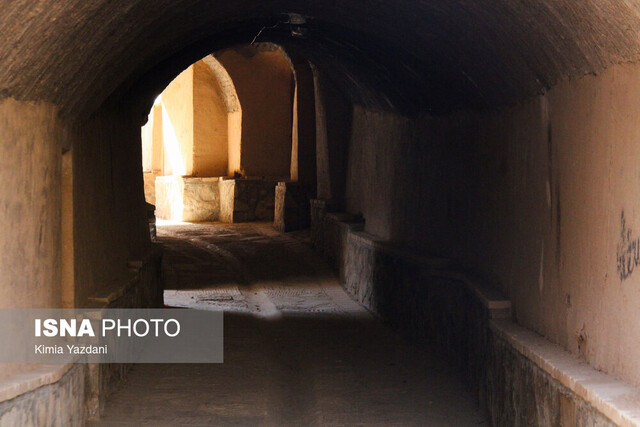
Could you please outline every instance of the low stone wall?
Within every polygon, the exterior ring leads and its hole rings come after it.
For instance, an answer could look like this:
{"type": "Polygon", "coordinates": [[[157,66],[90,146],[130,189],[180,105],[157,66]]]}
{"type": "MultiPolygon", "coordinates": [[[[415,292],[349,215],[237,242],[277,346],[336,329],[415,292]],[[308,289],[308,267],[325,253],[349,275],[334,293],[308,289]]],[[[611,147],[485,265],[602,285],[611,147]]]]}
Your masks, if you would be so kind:
{"type": "Polygon", "coordinates": [[[183,210],[182,199],[182,179],[179,177],[164,176],[156,178],[155,185],[156,196],[155,197],[155,213],[157,218],[170,220],[177,218],[181,219],[183,210]]]}
{"type": "Polygon", "coordinates": [[[219,183],[220,199],[220,212],[219,221],[226,223],[234,223],[235,190],[236,192],[235,180],[224,180],[219,183]]]}
{"type": "Polygon", "coordinates": [[[184,178],[184,183],[182,195],[183,199],[183,212],[182,217],[184,221],[216,221],[219,219],[220,205],[219,178],[184,178]]]}
{"type": "Polygon", "coordinates": [[[363,229],[363,223],[354,216],[346,213],[336,213],[328,212],[326,204],[323,200],[314,199],[310,201],[311,223],[310,231],[312,244],[315,250],[322,254],[329,262],[344,283],[345,278],[344,269],[344,253],[347,246],[347,237],[351,231],[357,231],[363,229]]]}
{"type": "Polygon", "coordinates": [[[350,215],[327,213],[323,201],[311,201],[312,241],[316,249],[324,255],[337,270],[347,291],[366,307],[378,314],[404,335],[438,352],[460,371],[474,392],[492,425],[501,426],[526,425],[640,425],[640,392],[629,386],[586,365],[564,350],[534,333],[516,325],[511,320],[511,303],[490,287],[462,272],[449,260],[433,257],[424,257],[403,250],[362,231],[362,227],[350,215]]]}
{"type": "MultiPolygon", "coordinates": [[[[590,403],[588,398],[584,399],[573,390],[564,385],[514,347],[511,342],[503,337],[501,328],[492,327],[489,337],[486,367],[491,374],[486,376],[483,383],[484,403],[488,411],[492,425],[509,426],[524,424],[542,426],[598,426],[635,425],[612,411],[611,415],[617,419],[618,423],[607,417],[590,403]]],[[[610,383],[616,381],[609,378],[604,380],[610,383]]],[[[557,353],[563,351],[556,348],[557,353]]],[[[575,365],[578,361],[572,361],[575,365]]]]}
{"type": "MultiPolygon", "coordinates": [[[[21,371],[0,379],[0,426],[46,425],[59,426],[83,426],[86,420],[98,419],[107,396],[125,376],[130,368],[131,364],[91,364],[79,363],[64,365],[34,365],[29,371],[21,371]]],[[[99,293],[89,298],[86,308],[161,308],[163,304],[163,287],[160,274],[162,255],[161,246],[153,244],[152,249],[144,259],[129,261],[129,275],[120,281],[109,284],[100,289],[99,293]]]]}
{"type": "MultiPolygon", "coordinates": [[[[76,364],[74,365],[53,365],[41,366],[33,371],[22,374],[17,378],[10,378],[3,382],[20,382],[22,386],[30,382],[40,386],[36,388],[28,388],[15,397],[0,402],[0,426],[83,426],[85,422],[84,397],[86,365],[76,364]]],[[[0,382],[0,394],[4,394],[3,386],[0,382]]]]}
{"type": "Polygon", "coordinates": [[[205,178],[165,176],[156,178],[156,216],[162,219],[193,222],[221,221],[229,223],[255,221],[274,221],[275,192],[276,181],[272,181],[257,179],[241,179],[205,178]]]}
{"type": "Polygon", "coordinates": [[[310,223],[310,219],[309,190],[303,185],[293,182],[279,182],[275,190],[274,227],[281,232],[285,232],[309,228],[310,223]]]}
{"type": "MultiPolygon", "coordinates": [[[[162,252],[159,244],[154,244],[153,249],[144,260],[132,260],[128,265],[130,272],[129,277],[102,289],[100,293],[90,298],[90,307],[95,308],[163,308],[163,286],[161,274],[162,252]]],[[[103,410],[106,398],[109,394],[126,376],[132,364],[88,364],[86,369],[86,384],[85,409],[87,418],[91,420],[98,419],[103,410]]]]}
{"type": "Polygon", "coordinates": [[[274,217],[275,199],[275,187],[278,181],[273,181],[257,179],[237,179],[235,183],[234,205],[233,212],[233,222],[268,221],[273,221],[274,217]]]}
{"type": "Polygon", "coordinates": [[[218,221],[220,216],[220,191],[219,186],[220,178],[206,178],[171,176],[158,176],[155,183],[156,195],[156,217],[163,219],[186,221],[218,221]]]}
{"type": "Polygon", "coordinates": [[[151,172],[144,172],[143,175],[144,187],[145,199],[147,203],[154,205],[156,204],[155,199],[156,199],[155,186],[155,182],[157,175],[151,172]]]}

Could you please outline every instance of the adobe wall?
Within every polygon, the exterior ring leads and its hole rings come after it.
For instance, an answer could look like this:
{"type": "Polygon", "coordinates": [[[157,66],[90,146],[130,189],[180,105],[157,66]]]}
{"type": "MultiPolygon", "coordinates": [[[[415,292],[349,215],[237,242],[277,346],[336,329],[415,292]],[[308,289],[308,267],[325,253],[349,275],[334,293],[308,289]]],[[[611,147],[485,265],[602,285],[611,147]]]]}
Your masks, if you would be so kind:
{"type": "Polygon", "coordinates": [[[162,115],[163,137],[165,149],[164,164],[164,174],[189,175],[193,174],[194,126],[194,67],[190,66],[177,76],[165,89],[162,94],[162,115]]]}
{"type": "Polygon", "coordinates": [[[142,128],[141,132],[143,156],[143,172],[145,199],[148,203],[155,205],[155,177],[164,173],[164,147],[162,117],[162,106],[161,102],[157,102],[152,107],[148,116],[147,122],[142,128]]]}
{"type": "Polygon", "coordinates": [[[310,197],[315,197],[317,181],[316,160],[316,113],[314,81],[313,72],[310,64],[307,60],[294,56],[290,56],[295,74],[295,90],[293,120],[293,134],[290,179],[308,187],[312,193],[310,197]]]}
{"type": "Polygon", "coordinates": [[[165,89],[150,111],[147,122],[142,128],[143,170],[150,175],[145,177],[145,188],[146,200],[155,205],[154,177],[168,175],[210,177],[233,175],[232,166],[239,170],[241,119],[241,111],[233,85],[225,70],[210,56],[191,65],[173,80],[165,89]]]}
{"type": "Polygon", "coordinates": [[[289,177],[291,164],[293,85],[293,74],[290,62],[279,49],[254,48],[250,46],[227,49],[215,54],[216,59],[222,64],[233,80],[242,109],[241,167],[247,176],[274,178],[289,177]]]}
{"type": "Polygon", "coordinates": [[[316,153],[317,175],[317,197],[328,201],[337,209],[344,209],[347,169],[347,157],[350,145],[353,108],[350,102],[338,88],[314,67],[313,71],[314,79],[314,93],[316,117],[316,153]]]}
{"type": "Polygon", "coordinates": [[[315,248],[326,256],[338,273],[345,288],[356,300],[381,317],[408,340],[428,347],[429,351],[447,360],[449,367],[455,368],[476,395],[480,406],[492,426],[517,426],[525,420],[532,425],[632,426],[640,424],[640,390],[588,366],[583,361],[537,334],[511,321],[511,302],[486,283],[461,269],[452,260],[424,256],[362,231],[363,227],[348,214],[327,212],[325,202],[316,199],[312,204],[312,242],[315,248]]]}
{"type": "MultiPolygon", "coordinates": [[[[62,205],[61,178],[62,150],[65,128],[58,116],[58,111],[54,106],[44,103],[21,102],[11,99],[5,99],[0,102],[0,204],[0,222],[3,226],[0,241],[0,308],[55,308],[61,306],[61,209],[62,205]]],[[[0,387],[17,375],[33,370],[37,365],[21,364],[0,364],[0,387]]]]}
{"type": "Polygon", "coordinates": [[[63,127],[57,115],[57,108],[45,103],[18,102],[12,99],[0,100],[0,183],[0,222],[3,226],[0,247],[0,308],[17,307],[59,307],[61,303],[60,287],[61,279],[61,174],[63,127]]]}
{"type": "Polygon", "coordinates": [[[128,274],[128,262],[143,259],[150,249],[149,231],[144,200],[144,186],[141,171],[142,156],[139,124],[125,111],[101,111],[93,120],[76,127],[69,135],[73,142],[74,243],[75,257],[76,306],[85,307],[89,298],[103,287],[121,279],[128,274]]]}
{"type": "Polygon", "coordinates": [[[203,177],[226,176],[228,172],[228,149],[229,123],[227,109],[223,97],[222,91],[211,69],[202,61],[198,61],[193,66],[193,119],[194,123],[193,156],[193,175],[203,177]]]}
{"type": "Polygon", "coordinates": [[[640,304],[640,276],[635,272],[639,263],[637,253],[640,224],[640,198],[637,193],[640,170],[640,128],[637,119],[640,108],[640,65],[618,65],[599,75],[563,82],[544,96],[498,112],[462,113],[436,118],[426,116],[410,119],[386,113],[368,111],[360,107],[354,108],[349,154],[346,205],[349,212],[363,214],[366,232],[415,252],[452,258],[498,287],[513,303],[514,319],[588,361],[594,368],[639,386],[640,330],[637,308],[640,304]]]}
{"type": "MultiPolygon", "coordinates": [[[[27,103],[5,100],[0,103],[0,140],[8,143],[0,144],[0,200],[0,222],[5,225],[0,243],[3,253],[0,262],[0,307],[61,307],[62,273],[62,257],[68,255],[73,264],[65,266],[65,305],[81,307],[96,306],[91,298],[112,293],[121,281],[132,274],[130,268],[131,261],[143,261],[150,251],[148,226],[144,213],[144,197],[141,170],[140,128],[126,112],[101,112],[92,120],[81,125],[69,125],[60,121],[56,108],[42,103],[27,103]],[[62,240],[62,188],[65,192],[64,219],[73,221],[71,229],[65,221],[65,241],[62,240]],[[64,174],[62,169],[63,145],[66,151],[64,174]]],[[[0,364],[0,424],[41,424],[46,421],[81,426],[85,418],[85,366],[0,364]]],[[[158,305],[157,291],[158,283],[152,267],[145,266],[151,273],[147,274],[144,285],[135,287],[142,293],[139,298],[126,302],[125,306],[148,304],[158,305]]],[[[150,265],[158,265],[157,257],[150,265]]],[[[113,384],[105,379],[101,384],[113,384]]]]}

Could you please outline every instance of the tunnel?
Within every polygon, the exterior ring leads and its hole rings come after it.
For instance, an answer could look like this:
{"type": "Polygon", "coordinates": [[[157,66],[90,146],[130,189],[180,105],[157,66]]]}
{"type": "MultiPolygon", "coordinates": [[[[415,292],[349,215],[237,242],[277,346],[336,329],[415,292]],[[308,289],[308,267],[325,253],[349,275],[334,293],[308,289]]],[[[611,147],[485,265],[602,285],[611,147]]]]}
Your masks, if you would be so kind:
{"type": "Polygon", "coordinates": [[[520,0],[274,1],[162,0],[96,1],[7,0],[0,9],[0,310],[27,309],[222,307],[225,311],[225,360],[222,364],[188,365],[1,362],[0,369],[0,425],[259,425],[640,425],[640,275],[634,273],[640,262],[640,197],[634,196],[640,177],[640,85],[640,4],[635,0],[520,0]],[[144,136],[168,99],[162,92],[187,71],[212,74],[225,94],[217,106],[225,111],[223,163],[197,165],[204,154],[192,150],[189,165],[168,172],[144,162],[144,136]],[[224,191],[231,191],[231,210],[199,217],[154,198],[187,185],[214,186],[221,207],[224,191]],[[263,75],[247,57],[280,52],[293,74],[281,85],[263,75]],[[288,104],[284,151],[268,148],[279,137],[272,125],[251,127],[276,111],[270,101],[277,92],[288,104]],[[245,208],[257,193],[269,198],[269,204],[245,208]],[[144,198],[152,181],[156,219],[144,198]],[[266,95],[252,104],[249,99],[258,92],[266,95]]]}

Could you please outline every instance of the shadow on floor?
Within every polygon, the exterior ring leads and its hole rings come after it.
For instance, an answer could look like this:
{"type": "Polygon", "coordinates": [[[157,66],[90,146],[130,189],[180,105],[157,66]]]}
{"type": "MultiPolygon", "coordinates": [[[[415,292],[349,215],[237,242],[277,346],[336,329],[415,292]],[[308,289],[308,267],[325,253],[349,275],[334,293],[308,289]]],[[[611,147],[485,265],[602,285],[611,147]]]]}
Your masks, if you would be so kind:
{"type": "Polygon", "coordinates": [[[195,309],[224,310],[224,363],[204,365],[184,364],[142,364],[134,366],[126,381],[108,400],[103,420],[95,425],[328,425],[363,425],[470,426],[484,423],[472,395],[448,368],[428,351],[411,346],[347,295],[324,262],[303,243],[260,224],[231,225],[191,224],[158,228],[159,239],[164,243],[165,304],[195,309]]]}
{"type": "Polygon", "coordinates": [[[426,352],[409,347],[373,317],[350,317],[331,315],[287,315],[271,319],[236,313],[225,315],[225,360],[223,364],[195,365],[191,364],[153,365],[136,365],[123,386],[108,399],[106,414],[100,425],[142,424],[155,425],[408,425],[451,426],[477,425],[483,421],[470,394],[442,362],[430,358],[426,352]]]}

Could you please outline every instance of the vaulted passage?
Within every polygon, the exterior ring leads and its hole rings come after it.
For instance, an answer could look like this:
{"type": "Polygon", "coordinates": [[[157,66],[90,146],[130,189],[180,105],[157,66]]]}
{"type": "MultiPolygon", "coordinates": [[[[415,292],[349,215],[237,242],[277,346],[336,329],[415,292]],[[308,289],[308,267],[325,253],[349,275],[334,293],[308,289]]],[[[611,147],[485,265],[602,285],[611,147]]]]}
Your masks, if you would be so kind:
{"type": "Polygon", "coordinates": [[[82,425],[106,420],[158,422],[145,408],[160,401],[167,419],[208,423],[341,424],[409,424],[450,423],[452,415],[493,425],[640,425],[640,195],[640,4],[635,0],[399,0],[394,2],[317,0],[129,0],[7,0],[0,9],[0,308],[157,308],[186,305],[191,313],[220,306],[228,312],[225,364],[218,366],[151,366],[108,363],[27,363],[14,359],[0,365],[0,425],[82,425]],[[202,400],[189,400],[192,390],[203,392],[202,400]],[[157,376],[160,390],[144,388],[157,376]],[[463,404],[451,410],[451,393],[463,404]],[[193,409],[180,413],[173,400],[193,409]],[[210,385],[226,383],[228,392],[210,385]]]}

